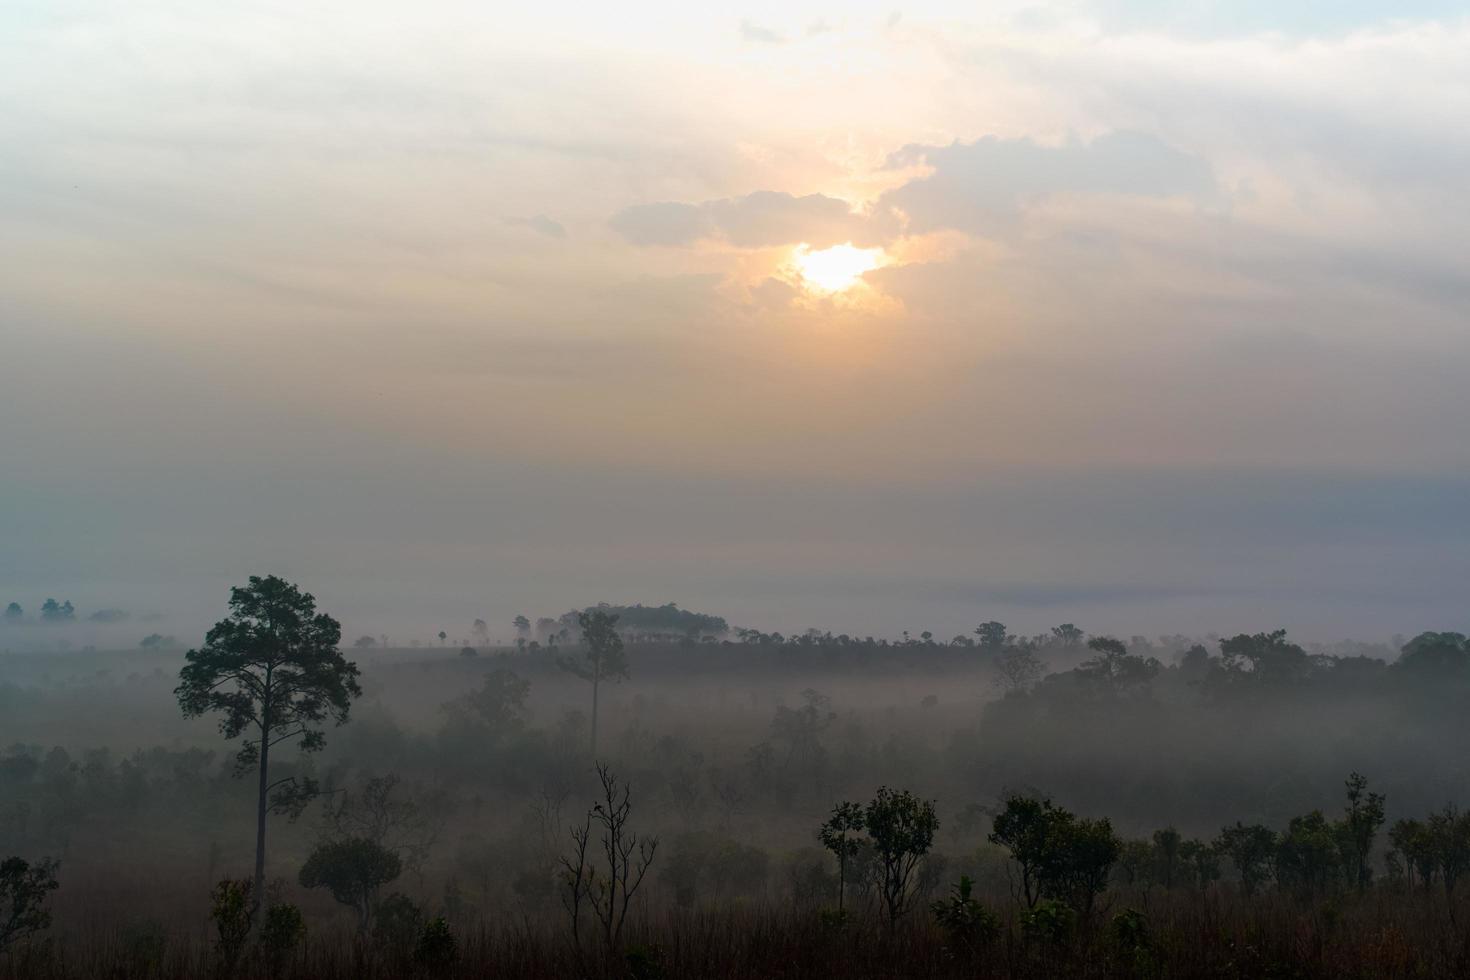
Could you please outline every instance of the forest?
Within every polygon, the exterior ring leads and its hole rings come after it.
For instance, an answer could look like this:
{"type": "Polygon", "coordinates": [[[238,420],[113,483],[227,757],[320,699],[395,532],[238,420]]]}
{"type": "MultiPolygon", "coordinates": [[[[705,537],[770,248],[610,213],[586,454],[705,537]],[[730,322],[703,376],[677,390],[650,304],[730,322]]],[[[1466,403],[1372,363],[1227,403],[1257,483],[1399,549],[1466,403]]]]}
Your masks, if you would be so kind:
{"type": "Polygon", "coordinates": [[[409,646],[370,636],[344,640],[340,624],[298,585],[268,576],[237,586],[209,634],[176,644],[151,633],[131,649],[20,650],[0,655],[0,977],[379,976],[654,977],[1452,977],[1470,971],[1470,813],[1464,813],[1470,649],[1461,633],[1427,632],[1389,644],[1300,645],[1279,628],[1217,636],[1106,637],[1068,623],[1025,637],[992,620],[947,640],[926,632],[886,640],[813,630],[787,637],[670,606],[596,606],[506,624],[504,641],[482,619],[409,646]]]}

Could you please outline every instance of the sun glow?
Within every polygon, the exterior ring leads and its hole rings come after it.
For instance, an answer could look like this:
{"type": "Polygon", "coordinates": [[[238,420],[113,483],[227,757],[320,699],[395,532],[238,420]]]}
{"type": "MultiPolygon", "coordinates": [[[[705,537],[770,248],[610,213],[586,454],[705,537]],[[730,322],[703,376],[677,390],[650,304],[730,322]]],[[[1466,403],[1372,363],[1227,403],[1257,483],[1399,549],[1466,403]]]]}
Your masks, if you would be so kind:
{"type": "Polygon", "coordinates": [[[883,254],[880,248],[863,249],[855,247],[850,242],[813,252],[805,242],[798,246],[793,254],[793,260],[804,284],[810,289],[821,292],[834,293],[848,290],[860,282],[864,273],[879,267],[882,263],[883,254]]]}

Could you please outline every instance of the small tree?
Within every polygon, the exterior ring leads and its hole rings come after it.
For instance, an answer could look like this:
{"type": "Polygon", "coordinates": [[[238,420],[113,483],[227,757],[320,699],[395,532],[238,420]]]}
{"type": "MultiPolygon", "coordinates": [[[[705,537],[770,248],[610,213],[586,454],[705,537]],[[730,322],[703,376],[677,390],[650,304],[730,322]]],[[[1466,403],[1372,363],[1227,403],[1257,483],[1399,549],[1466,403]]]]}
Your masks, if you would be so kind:
{"type": "Polygon", "coordinates": [[[1291,819],[1286,832],[1279,840],[1276,858],[1277,879],[1281,885],[1292,887],[1303,894],[1310,895],[1322,893],[1337,879],[1341,866],[1337,837],[1332,826],[1318,810],[1291,819]]]}
{"type": "Polygon", "coordinates": [[[839,912],[843,910],[847,862],[858,853],[861,845],[860,835],[864,828],[863,808],[861,804],[850,802],[842,802],[834,806],[831,815],[819,830],[818,837],[823,846],[837,857],[839,868],[839,912]]]}
{"type": "Polygon", "coordinates": [[[1438,866],[1438,855],[1433,837],[1424,823],[1416,819],[1399,819],[1389,830],[1389,838],[1394,850],[1402,857],[1411,888],[1417,875],[1421,886],[1427,890],[1431,885],[1438,866]]]}
{"type": "Polygon", "coordinates": [[[1171,826],[1153,832],[1153,841],[1159,865],[1161,883],[1167,889],[1172,888],[1178,868],[1182,837],[1177,829],[1171,826]]]}
{"type": "Polygon", "coordinates": [[[977,626],[974,632],[978,636],[977,644],[978,648],[985,653],[996,654],[1006,647],[1011,638],[1008,634],[1005,625],[997,621],[988,621],[977,626]]]}
{"type": "Polygon", "coordinates": [[[226,879],[217,883],[211,894],[210,918],[216,929],[215,951],[219,958],[223,973],[232,972],[244,948],[250,934],[252,915],[255,903],[252,897],[253,883],[250,879],[226,879]]]}
{"type": "Polygon", "coordinates": [[[1220,877],[1219,852],[1214,846],[1197,839],[1189,839],[1182,843],[1180,849],[1180,857],[1186,874],[1193,885],[1203,891],[1220,877]]]}
{"type": "Polygon", "coordinates": [[[1105,889],[1113,867],[1122,849],[1122,844],[1107,818],[1091,819],[1077,818],[1067,811],[1056,811],[1063,816],[1051,824],[1051,837],[1042,866],[1041,887],[1047,896],[1068,902],[1078,912],[1090,915],[1096,896],[1105,889]]]}
{"type": "Polygon", "coordinates": [[[631,809],[629,788],[617,779],[607,766],[599,764],[597,769],[602,795],[588,812],[582,825],[571,830],[574,847],[572,855],[561,859],[565,888],[563,901],[571,920],[574,944],[580,949],[581,910],[584,903],[589,905],[601,926],[606,950],[613,950],[619,945],[631,902],[652,864],[659,842],[657,837],[639,837],[629,826],[631,809]],[[599,835],[600,862],[591,847],[594,831],[599,835]]]}
{"type": "Polygon", "coordinates": [[[1260,825],[1245,825],[1238,821],[1234,826],[1223,828],[1216,839],[1215,846],[1218,851],[1228,856],[1240,879],[1243,892],[1248,896],[1253,895],[1261,884],[1270,878],[1272,857],[1277,845],[1277,835],[1267,827],[1260,825]]]}
{"type": "Polygon", "coordinates": [[[1043,678],[1046,672],[1046,667],[1029,646],[1015,646],[1007,648],[995,659],[994,665],[995,675],[994,684],[1005,693],[1027,690],[1043,678]]]}
{"type": "Polygon", "coordinates": [[[593,609],[578,614],[577,620],[582,632],[585,649],[581,660],[571,657],[558,658],[558,665],[564,670],[590,682],[592,686],[592,705],[590,738],[591,756],[595,761],[597,756],[599,694],[601,682],[605,680],[615,681],[628,677],[628,670],[622,640],[616,629],[618,616],[599,609],[593,609]]]}
{"type": "Polygon", "coordinates": [[[896,791],[880,786],[874,799],[867,804],[863,816],[863,822],[879,864],[881,896],[892,930],[900,916],[906,912],[911,895],[910,885],[915,867],[931,847],[938,824],[934,803],[917,798],[908,790],[896,791]]]}
{"type": "Polygon", "coordinates": [[[369,934],[380,888],[396,879],[401,874],[402,864],[397,855],[374,841],[362,838],[351,838],[319,845],[311,854],[299,873],[299,883],[306,888],[326,887],[337,901],[351,908],[357,913],[359,933],[364,937],[369,934]]]}
{"type": "Polygon", "coordinates": [[[965,955],[973,955],[979,948],[994,939],[1000,931],[1000,922],[997,916],[972,897],[973,883],[969,877],[962,875],[949,900],[932,902],[931,908],[937,923],[945,933],[952,950],[965,955]]]}
{"type": "Polygon", "coordinates": [[[55,876],[60,864],[50,859],[44,859],[33,865],[19,857],[9,857],[0,862],[0,954],[15,943],[49,927],[51,922],[51,912],[45,907],[49,893],[60,887],[55,876]]]}
{"type": "Polygon", "coordinates": [[[356,665],[346,660],[339,649],[341,627],[333,618],[316,612],[315,599],[279,577],[251,577],[247,587],[231,589],[230,616],[214,625],[201,648],[189,651],[175,693],[186,718],[219,712],[221,733],[229,740],[252,734],[236,756],[236,775],[257,769],[256,847],[253,894],[257,904],[264,890],[266,818],[270,808],[297,810],[315,790],[315,785],[291,777],[271,783],[268,775],[271,747],[288,740],[297,740],[302,752],[315,752],[324,746],[322,723],[329,719],[340,725],[346,721],[352,699],[361,696],[356,665]]]}
{"type": "Polygon", "coordinates": [[[1354,771],[1345,783],[1348,807],[1338,828],[1347,876],[1362,892],[1373,879],[1370,858],[1376,834],[1385,820],[1385,795],[1366,791],[1367,779],[1354,771]]]}
{"type": "Polygon", "coordinates": [[[306,931],[305,920],[298,906],[288,903],[277,903],[268,907],[263,920],[258,942],[269,973],[273,977],[281,972],[286,962],[305,937],[306,931]]]}
{"type": "Polygon", "coordinates": [[[1034,907],[1041,894],[1041,877],[1053,834],[1053,826],[1063,812],[1056,809],[1048,799],[1012,794],[1005,801],[1001,812],[994,819],[992,832],[988,837],[991,843],[1007,848],[1020,873],[1020,895],[1028,908],[1034,907]]]}

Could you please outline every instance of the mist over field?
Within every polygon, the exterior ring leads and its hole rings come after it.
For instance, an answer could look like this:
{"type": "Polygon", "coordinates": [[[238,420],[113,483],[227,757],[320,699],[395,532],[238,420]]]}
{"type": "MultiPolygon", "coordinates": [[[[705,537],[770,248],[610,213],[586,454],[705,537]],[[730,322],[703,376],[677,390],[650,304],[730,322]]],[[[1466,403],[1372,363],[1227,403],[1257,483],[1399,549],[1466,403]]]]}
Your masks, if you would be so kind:
{"type": "Polygon", "coordinates": [[[553,4],[10,0],[0,18],[0,978],[570,977],[575,978],[1432,978],[1470,976],[1470,606],[1470,128],[1470,13],[1461,2],[1059,0],[553,4]]]}

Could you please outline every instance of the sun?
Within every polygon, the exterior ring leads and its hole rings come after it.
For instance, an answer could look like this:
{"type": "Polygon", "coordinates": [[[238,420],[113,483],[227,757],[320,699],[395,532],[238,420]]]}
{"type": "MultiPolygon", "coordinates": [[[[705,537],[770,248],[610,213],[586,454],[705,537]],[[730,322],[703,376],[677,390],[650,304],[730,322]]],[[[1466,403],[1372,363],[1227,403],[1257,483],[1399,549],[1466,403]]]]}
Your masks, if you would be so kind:
{"type": "Polygon", "coordinates": [[[798,246],[793,253],[793,260],[805,286],[818,292],[835,293],[850,289],[861,281],[863,274],[880,266],[883,258],[882,248],[863,249],[855,247],[850,242],[813,252],[805,242],[798,246]]]}

